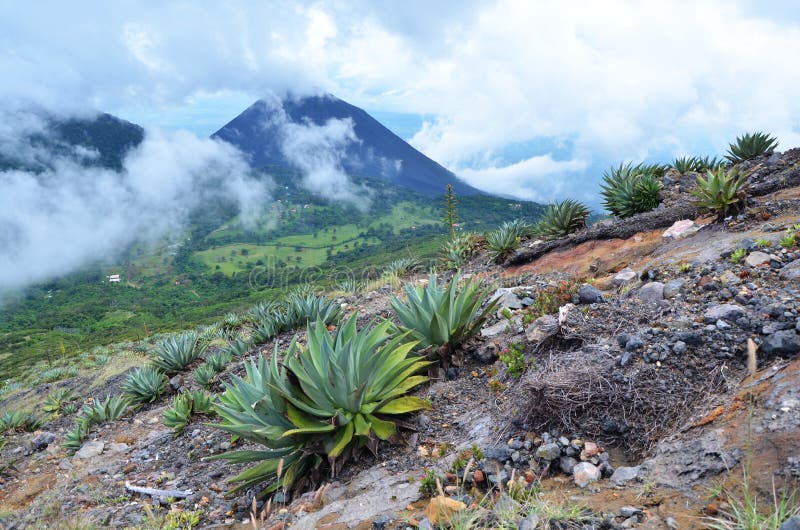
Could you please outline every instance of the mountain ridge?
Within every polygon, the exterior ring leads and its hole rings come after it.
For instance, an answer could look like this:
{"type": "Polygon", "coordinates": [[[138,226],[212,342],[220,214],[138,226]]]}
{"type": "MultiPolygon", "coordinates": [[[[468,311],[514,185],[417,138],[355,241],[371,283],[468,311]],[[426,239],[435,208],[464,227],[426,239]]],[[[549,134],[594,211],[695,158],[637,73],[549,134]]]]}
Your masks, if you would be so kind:
{"type": "Polygon", "coordinates": [[[352,120],[352,129],[359,141],[349,142],[341,159],[342,169],[347,173],[382,179],[407,187],[427,197],[442,195],[447,184],[452,184],[455,192],[461,195],[482,195],[486,194],[461,180],[452,172],[414,148],[363,110],[331,95],[300,97],[280,100],[280,108],[262,99],[258,100],[210,136],[228,142],[250,156],[253,167],[274,166],[296,166],[287,157],[281,144],[283,119],[289,124],[321,127],[333,120],[352,120]],[[399,167],[395,166],[395,161],[400,161],[399,167]]]}

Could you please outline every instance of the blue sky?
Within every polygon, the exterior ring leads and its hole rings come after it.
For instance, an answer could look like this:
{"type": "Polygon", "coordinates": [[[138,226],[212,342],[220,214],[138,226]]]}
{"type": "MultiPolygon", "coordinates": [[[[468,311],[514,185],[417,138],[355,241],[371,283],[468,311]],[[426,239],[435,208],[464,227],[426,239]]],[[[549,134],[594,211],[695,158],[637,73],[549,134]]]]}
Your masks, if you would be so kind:
{"type": "Polygon", "coordinates": [[[800,54],[800,7],[799,3],[714,0],[641,2],[624,0],[564,4],[556,1],[406,1],[293,2],[155,3],[122,0],[113,4],[82,2],[76,6],[57,2],[0,4],[0,106],[35,105],[65,112],[109,111],[151,128],[184,129],[205,137],[261,96],[328,92],[365,109],[402,137],[479,188],[544,202],[573,196],[597,208],[599,178],[606,167],[624,160],[666,161],[685,154],[720,155],[739,133],[766,129],[779,137],[781,150],[800,145],[800,73],[795,63],[800,54]]]}

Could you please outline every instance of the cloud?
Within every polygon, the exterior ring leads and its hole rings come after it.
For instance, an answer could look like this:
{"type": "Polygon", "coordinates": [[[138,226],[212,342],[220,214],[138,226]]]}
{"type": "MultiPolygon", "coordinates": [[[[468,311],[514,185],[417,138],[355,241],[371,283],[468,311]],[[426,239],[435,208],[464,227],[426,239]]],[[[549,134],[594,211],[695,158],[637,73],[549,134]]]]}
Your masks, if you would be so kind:
{"type": "Polygon", "coordinates": [[[317,124],[307,118],[301,122],[293,121],[283,108],[282,100],[273,92],[260,100],[266,105],[269,118],[263,126],[278,137],[279,148],[287,161],[302,172],[302,186],[313,193],[328,200],[350,203],[365,212],[370,206],[370,190],[362,185],[357,185],[352,182],[343,168],[343,161],[357,162],[348,151],[348,147],[362,142],[355,133],[353,119],[330,119],[322,124],[317,124]]]}
{"type": "MultiPolygon", "coordinates": [[[[800,23],[794,5],[721,0],[646,2],[618,0],[566,4],[558,1],[416,2],[399,13],[395,3],[354,0],[350,2],[225,2],[213,4],[167,3],[143,5],[130,1],[116,2],[113,10],[101,3],[83,2],[79,6],[57,2],[8,3],[0,8],[0,63],[0,101],[34,100],[49,107],[169,109],[244,94],[330,92],[366,109],[431,116],[413,139],[414,147],[470,179],[496,168],[505,146],[543,139],[554,142],[570,139],[572,160],[593,160],[583,173],[552,192],[564,196],[596,188],[603,164],[646,157],[666,159],[678,154],[720,154],[737,134],[764,128],[779,136],[783,149],[793,147],[799,136],[800,70],[790,67],[800,50],[800,23]]],[[[516,188],[531,189],[542,180],[520,174],[516,188]]],[[[531,151],[523,158],[561,157],[549,151],[531,151]]],[[[503,188],[484,180],[488,190],[503,192],[503,188]]]]}
{"type": "MultiPolygon", "coordinates": [[[[143,142],[126,157],[123,170],[118,172],[106,169],[81,165],[71,153],[53,156],[46,160],[49,169],[39,172],[12,170],[0,172],[0,278],[0,293],[74,271],[93,261],[119,255],[133,242],[155,240],[186,227],[189,214],[197,208],[222,200],[235,200],[245,221],[258,215],[267,198],[266,183],[250,178],[248,165],[239,152],[223,142],[199,138],[186,132],[168,133],[149,130],[143,142]]],[[[45,153],[37,153],[34,160],[45,160],[45,153]]]]}

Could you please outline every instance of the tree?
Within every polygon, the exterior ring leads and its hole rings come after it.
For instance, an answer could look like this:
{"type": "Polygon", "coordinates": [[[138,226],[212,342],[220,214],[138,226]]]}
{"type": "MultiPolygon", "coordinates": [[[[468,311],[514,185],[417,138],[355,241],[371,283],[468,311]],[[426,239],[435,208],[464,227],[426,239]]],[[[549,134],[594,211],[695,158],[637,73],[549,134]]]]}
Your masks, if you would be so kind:
{"type": "Polygon", "coordinates": [[[449,229],[451,238],[455,236],[455,229],[459,222],[457,207],[457,198],[451,184],[447,184],[446,192],[444,202],[444,212],[443,221],[449,229]]]}

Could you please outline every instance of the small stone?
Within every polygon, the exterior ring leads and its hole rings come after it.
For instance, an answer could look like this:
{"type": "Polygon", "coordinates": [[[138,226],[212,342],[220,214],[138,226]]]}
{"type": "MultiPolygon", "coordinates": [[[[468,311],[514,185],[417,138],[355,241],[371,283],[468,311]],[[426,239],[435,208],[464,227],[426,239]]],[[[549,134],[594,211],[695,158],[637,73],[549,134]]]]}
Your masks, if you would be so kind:
{"type": "Polygon", "coordinates": [[[677,341],[672,345],[673,352],[679,355],[685,353],[687,349],[687,345],[685,342],[681,341],[677,341]]]}
{"type": "Polygon", "coordinates": [[[687,282],[683,279],[675,279],[670,281],[665,284],[662,295],[666,299],[671,299],[680,294],[687,282]]]}
{"type": "Polygon", "coordinates": [[[768,355],[791,355],[800,352],[800,336],[792,329],[786,330],[778,331],[764,338],[759,350],[768,355]]]}
{"type": "Polygon", "coordinates": [[[745,310],[741,306],[734,304],[716,304],[707,309],[704,314],[705,323],[714,323],[718,320],[722,319],[730,322],[735,321],[739,318],[745,315],[745,310]]]}
{"type": "Polygon", "coordinates": [[[498,300],[497,308],[518,309],[522,309],[522,302],[512,289],[506,288],[498,288],[495,292],[490,300],[498,300]]]}
{"type": "Polygon", "coordinates": [[[287,504],[291,500],[289,495],[285,492],[281,491],[277,491],[279,492],[276,492],[273,498],[273,502],[279,504],[287,504]]]}
{"type": "Polygon", "coordinates": [[[475,482],[476,483],[480,483],[484,482],[485,478],[485,474],[480,470],[475,470],[473,474],[473,478],[475,482]]]}
{"type": "Polygon", "coordinates": [[[534,513],[532,513],[524,518],[520,520],[517,526],[518,530],[537,530],[540,524],[540,520],[539,516],[534,513]]]}
{"type": "Polygon", "coordinates": [[[779,274],[780,279],[788,281],[789,280],[796,280],[800,279],[800,260],[795,260],[787,264],[782,267],[779,274]]]}
{"type": "Polygon", "coordinates": [[[582,459],[586,458],[590,458],[594,456],[600,454],[601,450],[597,444],[591,441],[587,441],[584,443],[584,447],[581,453],[581,457],[582,459]]]}
{"type": "Polygon", "coordinates": [[[612,284],[616,286],[621,286],[626,284],[636,279],[639,274],[630,268],[626,267],[618,272],[612,279],[612,284]]]}
{"type": "Polygon", "coordinates": [[[689,219],[676,221],[662,234],[662,238],[666,240],[678,240],[689,236],[700,230],[700,227],[693,221],[689,219]]]}
{"type": "Polygon", "coordinates": [[[170,378],[169,383],[172,389],[176,391],[180,389],[183,385],[183,377],[179,374],[170,378]]]}
{"type": "Polygon", "coordinates": [[[505,446],[499,446],[495,447],[489,447],[484,450],[484,455],[486,459],[491,459],[496,460],[502,463],[510,459],[512,451],[509,447],[505,446]]]}
{"type": "Polygon", "coordinates": [[[374,520],[372,524],[372,530],[384,530],[387,525],[391,523],[391,518],[386,515],[382,515],[374,520]]]}
{"type": "Polygon", "coordinates": [[[556,443],[546,443],[538,448],[535,454],[536,457],[547,461],[551,461],[556,459],[560,457],[561,453],[561,447],[556,443]]]}
{"type": "Polygon", "coordinates": [[[508,325],[508,321],[502,320],[495,324],[490,326],[485,327],[481,329],[481,336],[487,338],[492,338],[497,336],[503,333],[508,325]]]}
{"type": "Polygon", "coordinates": [[[91,441],[84,443],[82,447],[74,454],[73,459],[87,459],[92,458],[98,456],[102,453],[105,446],[105,443],[101,441],[91,441]]]}
{"type": "Polygon", "coordinates": [[[483,363],[493,363],[498,357],[498,348],[496,343],[492,342],[488,342],[480,347],[473,350],[473,356],[479,361],[483,363]]]}
{"type": "Polygon", "coordinates": [[[56,440],[56,436],[53,432],[44,431],[35,436],[31,441],[31,446],[32,450],[37,452],[43,450],[50,444],[56,440]]]}
{"type": "Polygon", "coordinates": [[[530,342],[541,342],[557,334],[559,330],[559,323],[557,318],[552,315],[543,315],[530,324],[525,331],[527,340],[530,342]]]}
{"type": "Polygon", "coordinates": [[[649,303],[656,303],[664,299],[664,284],[660,282],[649,282],[640,288],[638,292],[638,297],[642,302],[649,303]]]}
{"type": "Polygon", "coordinates": [[[584,488],[591,483],[601,479],[601,472],[596,466],[588,462],[581,462],[574,467],[573,472],[573,479],[576,485],[582,488],[584,488]]]}
{"type": "Polygon", "coordinates": [[[569,456],[562,456],[559,460],[559,466],[562,472],[568,475],[571,475],[576,465],[579,463],[577,459],[569,456]]]}
{"type": "Polygon", "coordinates": [[[629,337],[628,341],[626,342],[625,347],[626,352],[634,352],[644,347],[644,343],[639,336],[634,335],[629,337]]]}
{"type": "Polygon", "coordinates": [[[758,267],[765,264],[769,263],[771,259],[769,255],[765,253],[758,251],[754,251],[749,254],[745,260],[746,264],[751,267],[758,267]]]}
{"type": "Polygon", "coordinates": [[[619,509],[619,515],[626,518],[636,516],[642,514],[642,510],[638,508],[630,506],[624,506],[619,509]]]}
{"type": "Polygon", "coordinates": [[[717,329],[722,330],[726,330],[731,328],[731,325],[729,324],[725,321],[721,319],[720,319],[716,321],[715,325],[717,329]]]}
{"type": "Polygon", "coordinates": [[[641,469],[638,465],[634,467],[617,467],[610,479],[615,485],[621,486],[628,482],[639,478],[641,469]]]}
{"type": "Polygon", "coordinates": [[[603,297],[602,292],[596,288],[590,285],[586,284],[582,284],[578,291],[578,300],[580,304],[587,304],[602,303],[605,301],[603,297]]]}

